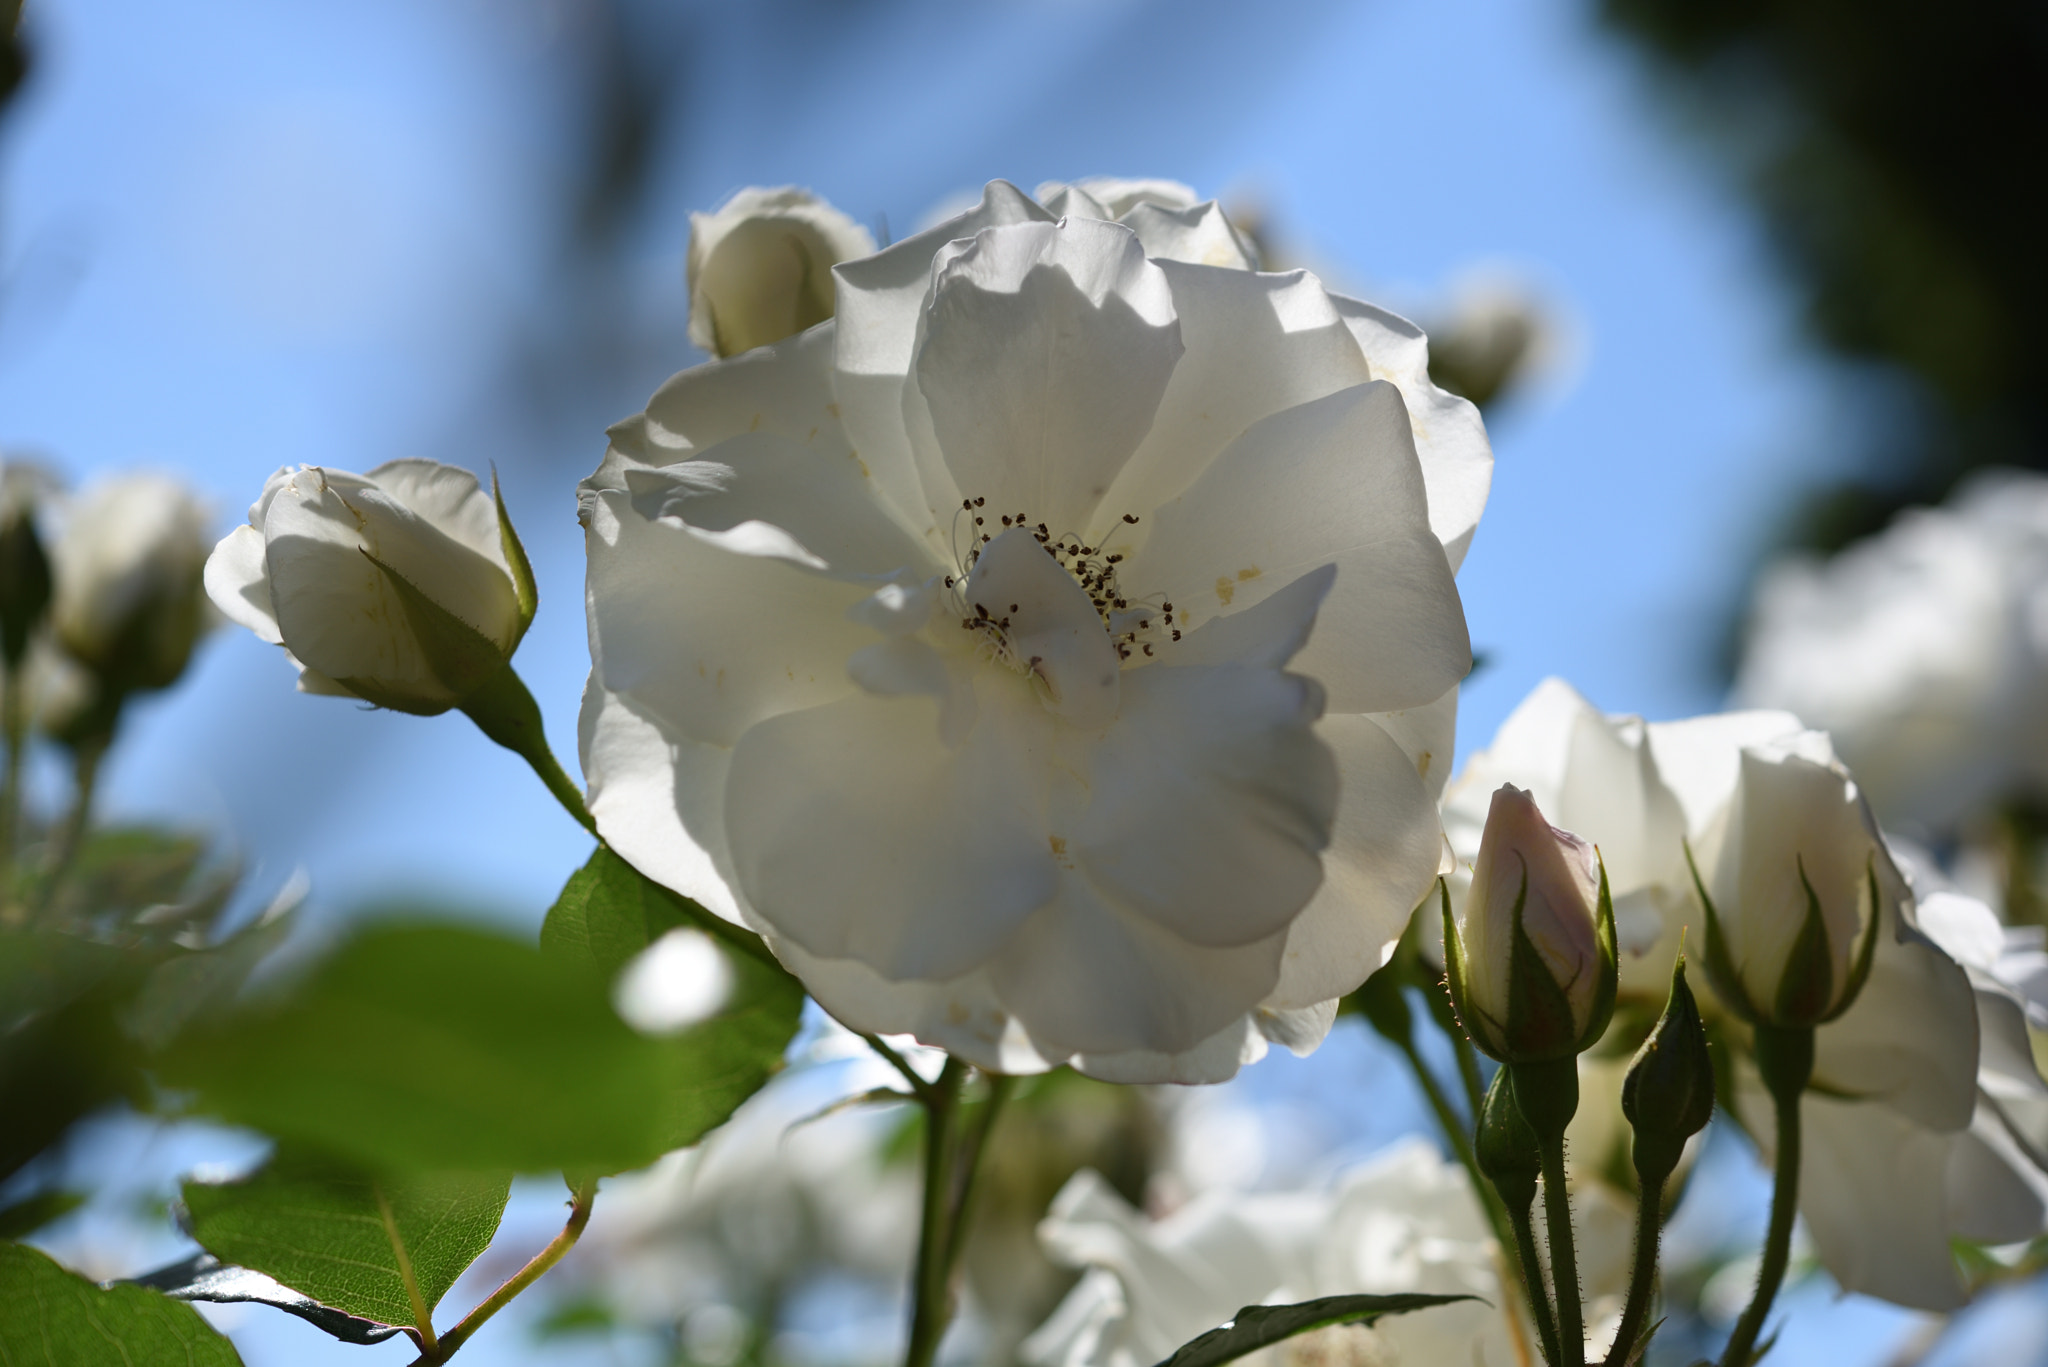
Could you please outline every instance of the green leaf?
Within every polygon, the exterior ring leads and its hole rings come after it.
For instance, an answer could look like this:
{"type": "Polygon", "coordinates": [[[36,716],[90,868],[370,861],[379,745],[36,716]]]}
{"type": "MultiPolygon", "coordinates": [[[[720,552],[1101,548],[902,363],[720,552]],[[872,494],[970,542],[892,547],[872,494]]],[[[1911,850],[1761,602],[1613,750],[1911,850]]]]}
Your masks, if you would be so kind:
{"type": "Polygon", "coordinates": [[[704,931],[723,945],[787,976],[757,935],[716,916],[697,903],[645,877],[608,846],[600,845],[582,868],[572,875],[547,917],[540,934],[542,950],[569,960],[608,983],[631,959],[671,929],[688,925],[704,931]]]}
{"type": "Polygon", "coordinates": [[[319,968],[288,1000],[184,1034],[160,1059],[164,1082],[196,1093],[196,1109],[349,1157],[375,1170],[480,1170],[615,1172],[643,1165],[716,1126],[773,1074],[797,1025],[802,995],[785,976],[736,960],[733,991],[722,1011],[674,1036],[655,1040],[635,1033],[613,1012],[604,988],[573,962],[478,930],[423,925],[368,929],[319,968]]]}
{"type": "Polygon", "coordinates": [[[252,1269],[227,1265],[209,1253],[201,1252],[180,1262],[133,1279],[128,1284],[149,1287],[174,1300],[225,1304],[250,1303],[266,1305],[296,1316],[345,1343],[367,1345],[389,1340],[404,1329],[350,1315],[322,1304],[252,1269]]]}
{"type": "Polygon", "coordinates": [[[224,1262],[256,1270],[322,1304],[380,1324],[429,1327],[432,1308],[493,1239],[509,1195],[510,1174],[458,1174],[376,1178],[336,1163],[286,1149],[247,1180],[221,1185],[186,1183],[182,1192],[194,1239],[224,1262]]]}
{"type": "Polygon", "coordinates": [[[1470,1296],[1407,1293],[1391,1295],[1340,1295],[1291,1305],[1243,1307],[1231,1322],[1185,1344],[1157,1367],[1216,1367],[1296,1335],[1336,1324],[1369,1324],[1384,1316],[1479,1298],[1470,1296]]]}
{"type": "Polygon", "coordinates": [[[0,1361],[11,1367],[135,1367],[139,1364],[176,1363],[186,1367],[239,1367],[241,1360],[233,1347],[189,1307],[143,1287],[121,1285],[103,1289],[65,1269],[38,1251],[20,1244],[0,1244],[0,1361]]]}

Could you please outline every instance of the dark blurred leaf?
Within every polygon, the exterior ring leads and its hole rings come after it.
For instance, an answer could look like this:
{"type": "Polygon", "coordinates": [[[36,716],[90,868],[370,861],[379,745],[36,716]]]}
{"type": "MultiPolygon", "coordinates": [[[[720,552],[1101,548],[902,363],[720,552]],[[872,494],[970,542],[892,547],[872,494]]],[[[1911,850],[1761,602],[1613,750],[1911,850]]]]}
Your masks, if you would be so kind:
{"type": "Polygon", "coordinates": [[[221,944],[205,949],[173,953],[152,970],[121,1014],[121,1022],[131,1036],[151,1051],[164,1048],[178,1032],[210,1013],[227,1011],[250,974],[289,936],[293,922],[288,913],[270,917],[235,934],[221,944]]]}
{"type": "Polygon", "coordinates": [[[100,922],[131,919],[146,914],[173,934],[182,924],[209,919],[235,880],[231,864],[204,870],[209,842],[205,837],[141,827],[97,830],[86,836],[71,867],[44,914],[60,922],[85,919],[100,922]]]}
{"type": "Polygon", "coordinates": [[[326,1306],[385,1325],[415,1325],[431,1311],[464,1270],[491,1244],[509,1195],[510,1174],[460,1174],[378,1178],[290,1150],[283,1150],[263,1168],[243,1181],[225,1184],[185,1183],[183,1195],[193,1237],[224,1262],[260,1272],[326,1306]],[[408,1266],[421,1303],[417,1308],[405,1278],[408,1266]]]}
{"type": "Polygon", "coordinates": [[[1299,1334],[1336,1324],[1369,1324],[1382,1317],[1477,1298],[1463,1295],[1431,1295],[1410,1293],[1393,1295],[1345,1295],[1280,1306],[1246,1306],[1230,1322],[1185,1344],[1157,1367],[1215,1367],[1299,1334]]]}
{"type": "Polygon", "coordinates": [[[78,1193],[63,1191],[49,1191],[27,1197],[0,1209],[0,1240],[13,1240],[23,1238],[80,1206],[85,1198],[78,1193]]]}
{"type": "Polygon", "coordinates": [[[184,1367],[240,1367],[236,1350],[190,1307],[144,1287],[121,1285],[103,1289],[68,1271],[38,1251],[19,1244],[0,1244],[0,1361],[11,1367],[136,1367],[140,1364],[176,1363],[184,1367]]]}
{"type": "Polygon", "coordinates": [[[117,1012],[149,962],[140,955],[76,937],[51,933],[0,932],[0,1118],[0,1178],[12,1173],[58,1139],[78,1119],[118,1098],[140,1099],[144,1090],[137,1049],[117,1023],[117,1012]]]}
{"type": "Polygon", "coordinates": [[[674,1036],[657,1040],[637,1035],[616,1016],[602,988],[572,962],[473,929],[417,926],[370,929],[317,970],[290,1000],[187,1034],[162,1057],[162,1078],[197,1093],[197,1108],[290,1139],[302,1139],[380,1169],[424,1171],[478,1169],[617,1171],[642,1165],[719,1124],[775,1070],[796,1025],[802,997],[784,976],[736,961],[734,989],[724,1011],[674,1036]]]}
{"type": "Polygon", "coordinates": [[[267,1305],[295,1315],[345,1343],[364,1345],[382,1342],[403,1332],[401,1328],[360,1318],[326,1306],[252,1269],[227,1265],[209,1253],[202,1253],[132,1280],[129,1284],[150,1288],[175,1301],[221,1303],[251,1303],[267,1305]]]}

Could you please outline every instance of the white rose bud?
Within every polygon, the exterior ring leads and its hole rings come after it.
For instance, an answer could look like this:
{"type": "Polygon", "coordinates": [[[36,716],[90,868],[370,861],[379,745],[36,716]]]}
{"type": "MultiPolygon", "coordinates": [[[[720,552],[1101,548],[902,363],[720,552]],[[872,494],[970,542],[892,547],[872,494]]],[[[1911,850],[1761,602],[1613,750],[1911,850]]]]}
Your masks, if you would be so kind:
{"type": "Polygon", "coordinates": [[[693,343],[718,357],[727,357],[795,335],[833,316],[837,291],[832,267],[840,261],[872,254],[877,246],[868,230],[811,192],[794,187],[771,189],[752,187],[740,190],[713,213],[692,213],[687,273],[690,296],[690,338],[693,343]]]}
{"type": "Polygon", "coordinates": [[[428,716],[467,704],[505,668],[532,618],[536,601],[530,567],[499,501],[469,471],[424,460],[399,460],[362,475],[317,467],[285,468],[271,478],[244,525],[219,542],[205,568],[206,589],[227,616],[284,649],[301,672],[301,691],[358,697],[393,710],[428,716]]]}
{"type": "Polygon", "coordinates": [[[1597,851],[1579,837],[1547,823],[1529,792],[1508,784],[1494,792],[1462,916],[1454,921],[1445,898],[1445,951],[1450,989],[1461,1020],[1477,1045],[1506,1062],[1533,1062],[1571,1057],[1597,1041],[1613,1009],[1616,981],[1611,905],[1597,851]]]}
{"type": "Polygon", "coordinates": [[[210,514],[182,484],[166,476],[141,472],[102,480],[86,488],[70,505],[49,556],[54,584],[50,621],[63,648],[95,675],[99,692],[113,706],[129,692],[166,687],[182,674],[197,638],[210,623],[199,581],[206,561],[210,514]]]}
{"type": "Polygon", "coordinates": [[[1846,1011],[1869,972],[1878,902],[1905,897],[1904,884],[1882,843],[1874,820],[1850,773],[1834,758],[1823,733],[1803,732],[1788,741],[1743,749],[1735,795],[1696,853],[1707,918],[1707,964],[1717,992],[1732,1011],[1755,1023],[1794,1027],[1816,1026],[1846,1011]]]}

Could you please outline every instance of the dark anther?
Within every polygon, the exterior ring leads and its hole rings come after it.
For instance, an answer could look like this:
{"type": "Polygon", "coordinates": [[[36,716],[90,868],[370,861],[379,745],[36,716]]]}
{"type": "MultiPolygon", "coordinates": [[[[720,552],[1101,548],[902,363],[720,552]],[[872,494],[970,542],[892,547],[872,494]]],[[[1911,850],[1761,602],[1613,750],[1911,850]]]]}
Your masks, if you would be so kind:
{"type": "Polygon", "coordinates": [[[1136,515],[1125,514],[1122,519],[1125,523],[1134,525],[1138,523],[1140,519],[1136,515]]]}

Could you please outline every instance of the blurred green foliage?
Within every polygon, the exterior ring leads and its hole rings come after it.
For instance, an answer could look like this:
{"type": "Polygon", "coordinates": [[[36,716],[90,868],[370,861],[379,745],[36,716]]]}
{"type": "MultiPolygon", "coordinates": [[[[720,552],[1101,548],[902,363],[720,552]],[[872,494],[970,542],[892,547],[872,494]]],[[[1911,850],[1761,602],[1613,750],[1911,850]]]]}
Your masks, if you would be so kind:
{"type": "Polygon", "coordinates": [[[68,1271],[38,1251],[19,1244],[0,1244],[0,1361],[12,1367],[133,1367],[137,1364],[178,1363],[190,1367],[239,1367],[241,1360],[234,1348],[190,1307],[138,1286],[116,1286],[104,1289],[68,1271]]]}
{"type": "Polygon", "coordinates": [[[2048,305],[2048,255],[2041,252],[2034,186],[2048,153],[2048,11],[2033,0],[1961,0],[1936,12],[1898,0],[1600,0],[1601,16],[1653,56],[1661,83],[1711,145],[1736,167],[1802,300],[1814,337],[1838,357],[1871,368],[1843,446],[1857,473],[1816,491],[1782,529],[1789,541],[1828,552],[1877,529],[1906,504],[1937,501],[1969,471],[1993,464],[2048,470],[2048,340],[2037,322],[2048,305]]]}

